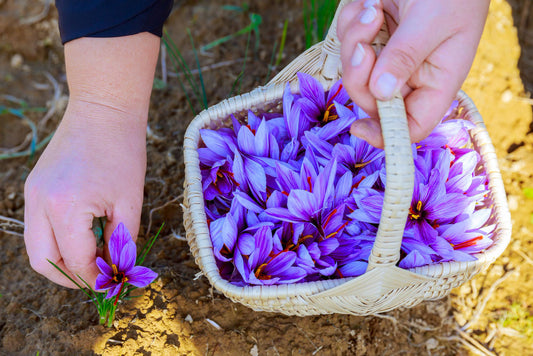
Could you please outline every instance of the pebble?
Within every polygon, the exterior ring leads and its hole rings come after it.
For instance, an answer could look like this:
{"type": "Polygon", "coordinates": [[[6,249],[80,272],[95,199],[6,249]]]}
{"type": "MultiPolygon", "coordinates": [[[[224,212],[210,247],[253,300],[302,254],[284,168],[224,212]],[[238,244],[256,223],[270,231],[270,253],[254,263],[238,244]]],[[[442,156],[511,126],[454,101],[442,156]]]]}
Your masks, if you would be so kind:
{"type": "Polygon", "coordinates": [[[511,90],[507,89],[509,90],[505,90],[502,94],[501,97],[502,102],[506,103],[510,102],[513,98],[513,94],[511,90]]]}
{"type": "Polygon", "coordinates": [[[436,339],[432,338],[431,338],[426,341],[426,346],[427,350],[432,350],[437,348],[438,346],[438,341],[436,339]]]}
{"type": "Polygon", "coordinates": [[[250,353],[250,355],[253,356],[257,356],[259,355],[258,348],[257,344],[256,344],[251,348],[250,353]]]}
{"type": "Polygon", "coordinates": [[[191,315],[189,314],[183,319],[187,322],[192,323],[193,321],[193,319],[191,315]]]}
{"type": "Polygon", "coordinates": [[[19,69],[22,67],[24,60],[21,54],[16,54],[12,56],[10,62],[11,67],[15,69],[19,69]]]}

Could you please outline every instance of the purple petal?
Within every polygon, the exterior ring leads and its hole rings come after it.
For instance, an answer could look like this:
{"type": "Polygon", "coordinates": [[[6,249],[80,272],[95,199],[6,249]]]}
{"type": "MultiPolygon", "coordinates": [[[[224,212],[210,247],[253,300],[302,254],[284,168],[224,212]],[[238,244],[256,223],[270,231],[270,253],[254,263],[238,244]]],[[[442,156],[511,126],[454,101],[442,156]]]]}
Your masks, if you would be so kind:
{"type": "Polygon", "coordinates": [[[264,209],[260,206],[247,194],[240,191],[241,190],[236,190],[234,193],[234,199],[247,209],[249,209],[255,213],[258,214],[264,211],[264,209]]]}
{"type": "Polygon", "coordinates": [[[264,168],[258,163],[250,159],[245,158],[244,163],[246,178],[248,182],[250,188],[252,192],[257,199],[261,199],[261,193],[266,193],[266,177],[264,168]]]}
{"type": "Polygon", "coordinates": [[[310,131],[306,131],[308,132],[305,132],[305,136],[312,148],[316,150],[316,152],[324,157],[331,157],[332,152],[333,150],[333,146],[324,139],[320,138],[315,134],[310,131]]]}
{"type": "Polygon", "coordinates": [[[237,270],[241,276],[243,280],[247,283],[251,283],[249,281],[249,277],[251,272],[247,264],[244,260],[243,257],[239,251],[236,252],[234,256],[234,264],[237,270]]]}
{"type": "Polygon", "coordinates": [[[344,277],[355,277],[361,275],[365,273],[368,266],[368,263],[361,261],[355,261],[348,263],[340,267],[339,266],[339,270],[344,277]]]}
{"type": "Polygon", "coordinates": [[[252,129],[257,130],[257,129],[261,122],[261,119],[251,111],[249,109],[248,114],[248,123],[252,129]]]}
{"type": "Polygon", "coordinates": [[[222,136],[218,131],[206,129],[201,129],[200,132],[201,137],[206,146],[215,153],[223,157],[224,157],[231,151],[229,148],[225,137],[222,136]]]}
{"type": "Polygon", "coordinates": [[[249,264],[251,269],[255,269],[255,268],[263,263],[272,251],[273,243],[272,232],[270,228],[266,227],[263,227],[258,230],[254,236],[255,242],[255,247],[254,251],[250,254],[249,259],[249,264]]]}
{"type": "Polygon", "coordinates": [[[279,208],[273,207],[275,208],[269,208],[265,210],[265,213],[269,215],[271,217],[276,218],[282,221],[293,222],[305,222],[309,220],[299,215],[296,215],[292,213],[289,209],[283,208],[279,208]]]}
{"type": "Polygon", "coordinates": [[[350,100],[350,98],[347,92],[342,84],[342,78],[335,83],[333,85],[329,91],[327,97],[327,103],[330,104],[334,101],[336,101],[344,105],[350,100]]]}
{"type": "Polygon", "coordinates": [[[129,232],[121,221],[115,229],[112,234],[109,243],[109,251],[112,263],[116,265],[119,263],[122,250],[127,243],[132,240],[131,236],[129,232]]]}
{"type": "Polygon", "coordinates": [[[142,266],[134,266],[130,271],[126,273],[126,277],[129,278],[127,282],[137,287],[141,288],[146,286],[153,282],[157,278],[158,274],[146,267],[142,266]]]}
{"type": "Polygon", "coordinates": [[[286,270],[291,267],[292,267],[297,257],[296,253],[292,251],[286,251],[288,252],[283,252],[279,254],[279,255],[275,257],[265,266],[264,271],[267,275],[272,275],[277,276],[281,274],[286,270]]]}
{"type": "Polygon", "coordinates": [[[301,221],[308,221],[318,212],[319,208],[318,203],[314,194],[305,190],[297,189],[293,189],[289,194],[287,202],[287,207],[290,212],[295,216],[301,218],[301,221]]]}
{"type": "Polygon", "coordinates": [[[254,139],[255,147],[255,151],[256,155],[261,156],[268,156],[270,151],[269,142],[269,133],[267,129],[267,125],[265,120],[262,120],[255,134],[255,141],[254,139]]]}
{"type": "Polygon", "coordinates": [[[279,280],[276,282],[281,284],[281,283],[285,284],[298,282],[307,276],[307,272],[302,268],[296,267],[291,267],[279,274],[275,274],[279,277],[279,280]]]}
{"type": "Polygon", "coordinates": [[[299,80],[300,86],[300,90],[302,97],[306,98],[312,101],[316,107],[322,111],[326,110],[325,104],[325,100],[324,89],[321,83],[311,76],[302,72],[297,74],[299,80]]]}
{"type": "Polygon", "coordinates": [[[117,284],[112,284],[111,288],[108,291],[105,297],[105,299],[109,299],[117,295],[123,286],[122,282],[117,284]]]}
{"type": "Polygon", "coordinates": [[[318,243],[321,253],[322,256],[328,255],[338,248],[339,246],[339,241],[335,238],[328,238],[318,243]]]}
{"type": "Polygon", "coordinates": [[[113,276],[113,272],[111,267],[109,266],[105,260],[100,257],[97,257],[96,262],[97,265],[102,274],[108,276],[113,276]]]}
{"type": "Polygon", "coordinates": [[[117,265],[118,271],[126,272],[132,268],[135,264],[136,260],[136,246],[134,242],[130,240],[123,248],[120,255],[120,258],[117,265]]]}
{"type": "Polygon", "coordinates": [[[96,279],[95,288],[96,291],[104,291],[109,289],[115,286],[117,284],[112,281],[112,277],[108,275],[100,274],[99,274],[96,279]]]}
{"type": "Polygon", "coordinates": [[[255,248],[255,239],[253,235],[245,233],[245,234],[240,235],[237,242],[238,246],[238,250],[244,255],[246,256],[251,255],[255,248]]]}
{"type": "Polygon", "coordinates": [[[431,258],[429,255],[425,255],[421,254],[418,250],[414,250],[411,252],[399,262],[399,267],[406,269],[417,267],[429,264],[432,262],[431,258]]]}
{"type": "Polygon", "coordinates": [[[231,214],[228,214],[224,220],[222,228],[222,232],[223,236],[222,235],[224,245],[231,251],[232,251],[236,242],[238,233],[238,229],[237,224],[234,218],[231,214]]]}
{"type": "Polygon", "coordinates": [[[244,153],[248,154],[253,155],[256,153],[255,141],[255,137],[249,127],[243,125],[240,130],[238,134],[238,146],[240,150],[244,153]]]}

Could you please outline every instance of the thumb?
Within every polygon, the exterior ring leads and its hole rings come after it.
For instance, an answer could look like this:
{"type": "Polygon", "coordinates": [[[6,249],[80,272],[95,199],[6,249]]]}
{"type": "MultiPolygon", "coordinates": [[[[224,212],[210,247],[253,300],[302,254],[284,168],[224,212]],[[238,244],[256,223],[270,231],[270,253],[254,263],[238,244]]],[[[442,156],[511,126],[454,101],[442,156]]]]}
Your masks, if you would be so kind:
{"type": "Polygon", "coordinates": [[[437,16],[438,12],[434,8],[429,11],[427,2],[423,1],[415,3],[406,9],[400,9],[400,20],[396,29],[377,60],[371,76],[369,85],[371,93],[379,100],[388,100],[401,91],[425,60],[448,35],[443,31],[435,31],[441,19],[437,16]]]}

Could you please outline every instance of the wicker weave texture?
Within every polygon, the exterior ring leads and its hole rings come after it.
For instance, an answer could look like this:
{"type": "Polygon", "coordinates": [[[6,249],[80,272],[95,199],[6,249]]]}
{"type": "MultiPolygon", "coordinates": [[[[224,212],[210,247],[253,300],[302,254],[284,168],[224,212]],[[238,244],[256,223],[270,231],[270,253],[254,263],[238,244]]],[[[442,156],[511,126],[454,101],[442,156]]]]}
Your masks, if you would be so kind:
{"type": "MultiPolygon", "coordinates": [[[[283,285],[238,287],[221,278],[217,267],[207,224],[202,187],[202,180],[197,149],[200,143],[200,128],[214,129],[231,126],[230,114],[242,114],[250,110],[260,113],[279,108],[286,84],[291,82],[291,90],[298,92],[298,84],[295,80],[297,71],[313,75],[328,89],[342,74],[339,55],[339,43],[333,27],[325,41],[314,46],[302,54],[273,79],[270,84],[243,95],[228,99],[199,114],[190,124],[185,135],[184,146],[185,166],[184,223],[188,242],[197,264],[213,286],[232,300],[248,306],[255,310],[279,312],[290,315],[312,315],[334,313],[365,315],[388,311],[401,306],[410,307],[423,301],[441,298],[491,264],[504,250],[510,241],[511,231],[511,221],[501,175],[498,168],[495,152],[482,119],[474,105],[465,93],[461,92],[457,95],[462,118],[472,121],[476,126],[472,133],[474,146],[480,154],[489,179],[489,205],[492,209],[491,223],[495,224],[494,244],[483,252],[476,255],[477,260],[472,262],[449,262],[430,265],[407,270],[396,267],[400,254],[401,241],[413,192],[414,170],[409,134],[403,100],[398,97],[388,102],[378,102],[385,145],[387,180],[383,211],[377,236],[369,261],[369,267],[366,273],[360,277],[283,285]]],[[[383,28],[376,44],[377,48],[383,45],[387,32],[383,28]]],[[[341,1],[340,7],[349,1],[341,1]]]]}

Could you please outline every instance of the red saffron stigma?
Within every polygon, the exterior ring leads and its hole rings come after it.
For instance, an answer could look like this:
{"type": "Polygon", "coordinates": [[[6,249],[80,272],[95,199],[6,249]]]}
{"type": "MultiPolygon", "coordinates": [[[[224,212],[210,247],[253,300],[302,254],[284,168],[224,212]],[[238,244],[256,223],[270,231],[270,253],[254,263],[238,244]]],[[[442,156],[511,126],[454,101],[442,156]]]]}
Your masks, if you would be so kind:
{"type": "Polygon", "coordinates": [[[331,219],[336,212],[337,214],[337,209],[335,209],[337,208],[333,209],[331,213],[330,213],[326,219],[326,220],[323,225],[324,229],[326,227],[331,219]]]}
{"type": "Polygon", "coordinates": [[[360,184],[366,177],[367,176],[362,176],[362,177],[358,182],[353,185],[352,185],[350,193],[351,194],[355,188],[356,190],[360,184]]]}
{"type": "Polygon", "coordinates": [[[483,239],[483,236],[480,235],[471,239],[458,244],[457,245],[451,244],[451,245],[455,251],[456,250],[472,246],[476,245],[478,241],[483,239]]]}
{"type": "Polygon", "coordinates": [[[116,296],[115,301],[113,305],[116,306],[118,302],[120,296],[123,290],[125,284],[124,281],[121,284],[121,286],[119,291],[116,296]]]}

